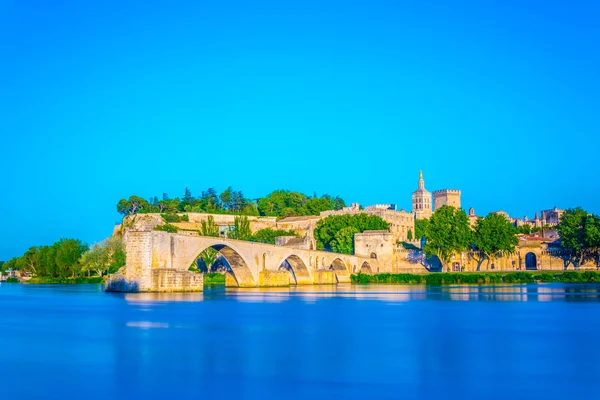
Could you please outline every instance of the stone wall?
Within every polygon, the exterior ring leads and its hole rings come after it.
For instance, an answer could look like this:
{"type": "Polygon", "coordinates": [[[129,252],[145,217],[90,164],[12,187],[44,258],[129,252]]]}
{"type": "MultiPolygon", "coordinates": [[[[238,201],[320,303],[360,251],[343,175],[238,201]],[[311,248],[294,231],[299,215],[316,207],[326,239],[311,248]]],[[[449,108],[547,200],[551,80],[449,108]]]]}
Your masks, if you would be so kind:
{"type": "Polygon", "coordinates": [[[314,283],[317,284],[336,284],[337,282],[336,275],[333,271],[329,270],[316,270],[314,276],[314,283]]]}
{"type": "Polygon", "coordinates": [[[150,290],[154,292],[194,292],[203,291],[203,274],[189,271],[183,271],[167,268],[152,269],[152,285],[150,290]]]}
{"type": "Polygon", "coordinates": [[[259,286],[264,287],[271,287],[290,286],[290,273],[287,271],[276,271],[262,270],[259,274],[259,286]]]}

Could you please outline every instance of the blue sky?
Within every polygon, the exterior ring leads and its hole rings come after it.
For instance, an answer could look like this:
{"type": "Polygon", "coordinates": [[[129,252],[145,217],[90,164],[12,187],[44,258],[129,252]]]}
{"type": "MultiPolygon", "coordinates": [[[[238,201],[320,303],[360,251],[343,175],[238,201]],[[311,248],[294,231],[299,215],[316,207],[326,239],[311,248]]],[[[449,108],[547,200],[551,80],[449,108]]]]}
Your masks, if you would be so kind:
{"type": "Polygon", "coordinates": [[[258,197],[278,188],[341,195],[347,202],[394,203],[409,210],[411,192],[416,189],[419,169],[423,169],[428,189],[454,188],[463,190],[462,204],[481,214],[501,209],[519,217],[546,208],[579,206],[600,214],[600,165],[597,161],[600,127],[600,4],[596,1],[408,1],[190,2],[107,1],[37,2],[0,0],[0,117],[2,185],[0,201],[5,227],[0,244],[0,260],[16,256],[32,245],[49,244],[62,237],[74,237],[92,243],[108,236],[119,217],[114,208],[118,199],[134,194],[146,197],[166,192],[175,197],[188,185],[196,196],[207,187],[242,189],[248,197],[258,197]]]}

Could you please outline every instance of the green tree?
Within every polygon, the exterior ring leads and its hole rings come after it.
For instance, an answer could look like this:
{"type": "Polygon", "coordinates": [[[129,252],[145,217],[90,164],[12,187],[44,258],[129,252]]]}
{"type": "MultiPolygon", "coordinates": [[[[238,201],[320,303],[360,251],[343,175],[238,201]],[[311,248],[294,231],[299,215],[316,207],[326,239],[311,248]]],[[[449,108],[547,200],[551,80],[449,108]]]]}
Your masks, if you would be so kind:
{"type": "Polygon", "coordinates": [[[349,254],[353,254],[354,250],[354,234],[360,231],[354,226],[348,226],[341,229],[335,233],[334,238],[330,243],[331,251],[338,253],[349,254]]]}
{"type": "Polygon", "coordinates": [[[338,215],[332,215],[318,221],[314,232],[314,236],[317,244],[317,248],[323,250],[334,251],[334,246],[337,249],[342,248],[342,243],[348,243],[345,239],[349,234],[350,230],[346,230],[343,237],[338,235],[338,232],[345,228],[350,227],[356,228],[357,233],[361,233],[367,230],[389,230],[389,224],[378,216],[361,213],[353,215],[348,214],[338,215]],[[336,241],[333,246],[333,241],[336,241]]]}
{"type": "Polygon", "coordinates": [[[419,240],[425,237],[427,229],[429,225],[429,219],[416,219],[415,222],[415,233],[414,237],[419,240]]]}
{"type": "Polygon", "coordinates": [[[102,243],[98,243],[91,246],[91,248],[81,256],[80,261],[79,261],[81,265],[83,270],[86,271],[88,276],[89,276],[93,273],[98,276],[102,276],[107,269],[110,260],[109,255],[102,243]]]}
{"type": "Polygon", "coordinates": [[[219,252],[211,247],[209,247],[202,251],[199,256],[198,259],[202,260],[202,264],[203,263],[206,270],[202,272],[210,272],[212,266],[215,262],[219,256],[219,252]]]}
{"type": "Polygon", "coordinates": [[[117,207],[117,212],[118,212],[124,215],[131,215],[136,213],[143,212],[150,207],[150,204],[144,199],[140,197],[136,196],[130,196],[129,199],[122,199],[118,202],[117,207]]]}
{"type": "Polygon", "coordinates": [[[58,248],[56,255],[56,263],[59,269],[61,277],[66,277],[68,276],[75,277],[76,273],[81,270],[79,261],[83,253],[84,253],[88,250],[88,246],[82,243],[81,241],[73,239],[62,239],[55,244],[58,248]]]}
{"type": "Polygon", "coordinates": [[[250,228],[250,224],[247,216],[236,216],[234,220],[234,231],[229,232],[228,237],[232,239],[243,240],[250,240],[252,237],[252,232],[250,228]]]}
{"type": "Polygon", "coordinates": [[[480,252],[488,261],[488,269],[491,262],[492,262],[503,254],[513,254],[518,243],[518,238],[516,237],[514,227],[503,215],[495,213],[490,213],[484,218],[479,218],[476,223],[472,237],[472,242],[475,250],[480,252]]]}
{"type": "Polygon", "coordinates": [[[220,233],[220,231],[219,226],[214,222],[214,218],[213,216],[209,216],[208,215],[207,220],[202,220],[201,223],[201,228],[199,232],[201,236],[218,237],[219,237],[220,233]]]}
{"type": "Polygon", "coordinates": [[[409,229],[407,233],[407,238],[410,242],[411,240],[412,242],[413,238],[412,230],[409,229]]]}
{"type": "Polygon", "coordinates": [[[224,209],[229,209],[231,208],[232,194],[232,187],[230,186],[224,191],[219,195],[222,205],[224,209]]]}
{"type": "Polygon", "coordinates": [[[558,232],[561,239],[561,246],[571,253],[571,261],[575,267],[579,267],[585,260],[589,253],[590,248],[587,240],[586,239],[586,224],[588,221],[588,213],[580,207],[572,209],[567,209],[561,218],[558,228],[558,232]]]}
{"type": "Polygon", "coordinates": [[[594,258],[597,268],[600,268],[600,217],[596,215],[592,215],[587,218],[585,229],[585,242],[587,247],[594,258]]]}
{"type": "Polygon", "coordinates": [[[435,211],[431,217],[425,234],[426,242],[424,249],[428,256],[436,255],[445,267],[450,261],[452,256],[467,250],[471,240],[471,231],[467,215],[463,210],[444,205],[435,211]]]}

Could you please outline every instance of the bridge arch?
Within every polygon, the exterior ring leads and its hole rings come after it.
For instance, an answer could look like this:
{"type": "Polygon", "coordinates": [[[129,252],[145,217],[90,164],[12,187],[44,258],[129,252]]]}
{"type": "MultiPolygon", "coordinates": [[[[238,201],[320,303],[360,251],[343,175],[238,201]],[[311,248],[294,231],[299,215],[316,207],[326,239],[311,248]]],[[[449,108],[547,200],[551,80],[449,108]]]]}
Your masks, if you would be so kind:
{"type": "Polygon", "coordinates": [[[348,282],[350,274],[348,268],[346,264],[342,259],[338,257],[333,260],[329,268],[329,269],[334,271],[336,278],[338,282],[348,282]]]}
{"type": "Polygon", "coordinates": [[[290,254],[285,257],[280,263],[279,270],[283,269],[287,270],[290,274],[290,283],[297,284],[312,284],[312,279],[309,270],[306,264],[302,259],[302,258],[295,254],[290,254]]]}
{"type": "Polygon", "coordinates": [[[364,261],[360,269],[360,273],[364,274],[368,274],[370,275],[373,273],[372,270],[371,266],[368,261],[364,261]]]}
{"type": "Polygon", "coordinates": [[[248,264],[240,252],[231,245],[220,242],[214,243],[202,243],[199,251],[195,252],[196,255],[194,259],[195,261],[203,251],[209,248],[211,248],[219,252],[222,257],[226,260],[230,268],[227,272],[229,279],[226,279],[226,284],[233,286],[255,286],[256,281],[248,264]]]}

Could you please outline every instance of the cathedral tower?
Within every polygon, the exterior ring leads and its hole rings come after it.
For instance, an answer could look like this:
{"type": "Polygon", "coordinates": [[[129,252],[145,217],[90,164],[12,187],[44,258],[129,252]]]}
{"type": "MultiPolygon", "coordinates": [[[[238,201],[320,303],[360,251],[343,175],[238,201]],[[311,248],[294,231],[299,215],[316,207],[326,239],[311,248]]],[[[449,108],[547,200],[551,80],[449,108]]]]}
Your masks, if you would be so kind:
{"type": "Polygon", "coordinates": [[[432,198],[431,193],[426,190],[424,184],[423,175],[421,169],[418,184],[418,188],[412,195],[412,210],[415,214],[416,219],[428,219],[432,214],[432,198]]]}

